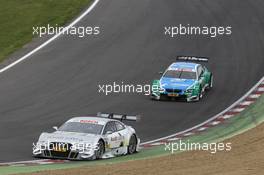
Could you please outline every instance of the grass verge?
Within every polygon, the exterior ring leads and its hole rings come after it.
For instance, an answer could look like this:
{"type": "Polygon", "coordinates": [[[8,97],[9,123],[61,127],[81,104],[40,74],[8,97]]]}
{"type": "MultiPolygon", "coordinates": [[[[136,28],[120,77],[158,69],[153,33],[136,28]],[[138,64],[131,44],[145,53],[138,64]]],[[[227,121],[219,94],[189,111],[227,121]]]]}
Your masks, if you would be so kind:
{"type": "Polygon", "coordinates": [[[47,26],[47,23],[54,27],[57,23],[59,26],[63,25],[70,20],[75,16],[93,0],[7,0],[0,0],[0,62],[2,61],[9,55],[24,45],[32,40],[34,36],[32,34],[33,30],[33,26],[47,26]]]}

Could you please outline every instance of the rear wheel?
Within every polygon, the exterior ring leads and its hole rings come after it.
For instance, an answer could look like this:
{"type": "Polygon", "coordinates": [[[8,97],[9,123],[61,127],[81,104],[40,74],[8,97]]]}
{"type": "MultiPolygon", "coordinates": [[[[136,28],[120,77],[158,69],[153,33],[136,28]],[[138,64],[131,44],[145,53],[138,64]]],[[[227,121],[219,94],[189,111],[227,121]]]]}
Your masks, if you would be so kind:
{"type": "Polygon", "coordinates": [[[136,152],[137,150],[137,139],[135,135],[136,134],[133,134],[130,139],[128,147],[128,151],[127,152],[128,154],[132,154],[136,152]]]}

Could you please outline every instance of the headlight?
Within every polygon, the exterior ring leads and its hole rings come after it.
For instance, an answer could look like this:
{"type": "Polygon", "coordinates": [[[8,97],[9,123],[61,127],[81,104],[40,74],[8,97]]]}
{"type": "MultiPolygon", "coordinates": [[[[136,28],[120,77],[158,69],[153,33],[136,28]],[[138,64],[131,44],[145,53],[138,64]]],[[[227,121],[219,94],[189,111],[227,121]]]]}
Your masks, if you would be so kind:
{"type": "Polygon", "coordinates": [[[44,141],[38,141],[37,143],[37,147],[43,150],[48,149],[49,145],[48,146],[48,142],[44,141]]]}
{"type": "Polygon", "coordinates": [[[38,141],[37,144],[39,146],[43,146],[47,145],[47,142],[45,141],[38,141]]]}
{"type": "Polygon", "coordinates": [[[160,93],[164,93],[165,91],[165,89],[161,87],[160,86],[159,91],[160,93]]]}
{"type": "Polygon", "coordinates": [[[47,143],[44,141],[38,141],[35,145],[33,142],[33,153],[34,155],[38,155],[42,153],[42,151],[46,150],[47,148],[47,143]]]}

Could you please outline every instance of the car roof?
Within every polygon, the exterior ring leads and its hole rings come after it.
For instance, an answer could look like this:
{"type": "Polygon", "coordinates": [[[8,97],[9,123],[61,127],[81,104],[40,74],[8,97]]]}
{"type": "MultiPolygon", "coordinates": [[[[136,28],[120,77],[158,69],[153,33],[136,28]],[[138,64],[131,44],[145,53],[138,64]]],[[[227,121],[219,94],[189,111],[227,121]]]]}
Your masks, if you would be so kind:
{"type": "Polygon", "coordinates": [[[115,120],[107,118],[98,117],[84,116],[82,117],[75,117],[68,120],[67,122],[75,122],[86,123],[90,123],[104,125],[109,121],[115,121],[115,120]]]}
{"type": "Polygon", "coordinates": [[[171,64],[168,69],[192,69],[194,71],[197,69],[195,68],[201,64],[199,64],[191,62],[175,62],[171,64]]]}

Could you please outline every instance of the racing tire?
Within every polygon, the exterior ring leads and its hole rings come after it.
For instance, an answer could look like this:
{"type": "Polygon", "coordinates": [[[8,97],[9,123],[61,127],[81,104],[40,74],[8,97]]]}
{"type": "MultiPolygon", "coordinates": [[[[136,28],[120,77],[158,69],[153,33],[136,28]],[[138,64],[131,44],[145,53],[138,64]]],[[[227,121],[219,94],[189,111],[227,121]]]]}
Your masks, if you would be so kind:
{"type": "Polygon", "coordinates": [[[105,151],[105,146],[103,141],[101,140],[99,140],[98,144],[98,148],[95,152],[95,159],[101,159],[105,151]]]}
{"type": "Polygon", "coordinates": [[[154,101],[164,101],[168,99],[163,95],[161,93],[160,96],[157,97],[151,96],[151,99],[154,101]]]}
{"type": "Polygon", "coordinates": [[[160,97],[158,97],[151,95],[151,100],[155,101],[159,101],[160,99],[160,97]]]}
{"type": "Polygon", "coordinates": [[[212,74],[210,80],[210,86],[209,84],[210,89],[213,88],[213,81],[214,79],[212,74]]]}
{"type": "Polygon", "coordinates": [[[203,97],[202,87],[200,87],[199,93],[197,97],[197,100],[195,101],[200,101],[203,97]]]}
{"type": "Polygon", "coordinates": [[[209,84],[207,88],[205,89],[207,90],[211,90],[209,89],[213,88],[213,75],[211,75],[209,80],[209,84]]]}
{"type": "Polygon", "coordinates": [[[137,138],[135,134],[133,134],[130,139],[129,142],[129,144],[127,148],[127,154],[132,154],[137,152],[137,138]]]}

